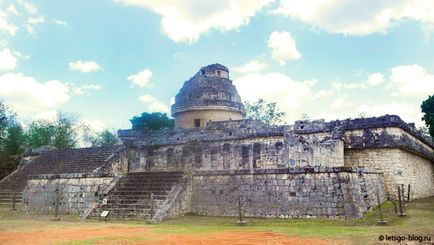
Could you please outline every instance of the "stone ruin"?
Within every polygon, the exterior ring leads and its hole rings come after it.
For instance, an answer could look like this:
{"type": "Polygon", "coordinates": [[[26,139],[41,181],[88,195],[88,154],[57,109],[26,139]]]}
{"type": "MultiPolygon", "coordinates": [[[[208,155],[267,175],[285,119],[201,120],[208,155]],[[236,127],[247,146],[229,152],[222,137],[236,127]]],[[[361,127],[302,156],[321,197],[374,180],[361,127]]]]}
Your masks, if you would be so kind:
{"type": "Polygon", "coordinates": [[[15,194],[25,212],[54,213],[56,199],[60,213],[80,214],[82,218],[98,216],[104,211],[108,211],[111,218],[145,219],[155,222],[178,215],[190,213],[215,216],[234,216],[238,215],[237,199],[239,194],[246,217],[315,218],[358,218],[377,204],[377,192],[383,202],[387,194],[394,195],[398,184],[412,184],[412,199],[434,196],[434,145],[431,139],[420,134],[413,124],[404,123],[398,116],[388,115],[380,117],[340,120],[327,122],[323,120],[307,121],[297,121],[292,125],[272,126],[253,120],[243,118],[244,112],[241,100],[229,77],[229,70],[222,65],[216,64],[204,67],[183,85],[172,107],[172,113],[176,121],[176,128],[155,131],[137,130],[119,130],[118,134],[124,144],[118,146],[60,150],[46,150],[32,151],[24,154],[19,168],[0,182],[0,201],[10,200],[11,192],[15,194]]]}

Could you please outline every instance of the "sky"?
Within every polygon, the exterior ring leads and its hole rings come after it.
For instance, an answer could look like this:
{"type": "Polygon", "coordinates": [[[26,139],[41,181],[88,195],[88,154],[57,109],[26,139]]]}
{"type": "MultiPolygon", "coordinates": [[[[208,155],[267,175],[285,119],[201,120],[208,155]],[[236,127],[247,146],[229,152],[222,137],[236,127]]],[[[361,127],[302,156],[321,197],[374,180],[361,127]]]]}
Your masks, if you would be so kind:
{"type": "Polygon", "coordinates": [[[330,120],[389,114],[397,114],[406,121],[422,125],[420,107],[421,102],[434,92],[434,1],[430,0],[279,0],[165,0],[124,0],[60,1],[0,0],[0,99],[17,113],[19,120],[25,124],[33,120],[54,118],[58,111],[80,115],[81,120],[95,130],[131,128],[129,119],[144,112],[170,112],[170,106],[183,83],[195,74],[200,68],[209,64],[219,63],[229,67],[231,77],[243,101],[255,101],[260,98],[277,103],[278,108],[286,113],[286,122],[290,124],[304,117],[330,120]]]}

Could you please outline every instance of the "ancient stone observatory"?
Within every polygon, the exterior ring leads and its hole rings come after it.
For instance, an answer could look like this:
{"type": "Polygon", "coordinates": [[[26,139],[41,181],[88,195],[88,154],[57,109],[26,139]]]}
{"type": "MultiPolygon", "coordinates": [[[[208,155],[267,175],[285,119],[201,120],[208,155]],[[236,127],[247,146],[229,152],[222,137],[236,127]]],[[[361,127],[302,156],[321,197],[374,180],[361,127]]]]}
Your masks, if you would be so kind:
{"type": "Polygon", "coordinates": [[[177,97],[172,109],[177,124],[177,128],[154,131],[138,130],[119,130],[118,134],[124,144],[115,147],[91,148],[27,153],[17,170],[0,182],[0,193],[22,192],[22,209],[29,212],[53,212],[55,200],[59,202],[61,213],[79,213],[83,218],[101,215],[101,211],[109,211],[109,217],[117,218],[147,219],[157,221],[177,215],[187,213],[217,216],[234,216],[238,214],[236,199],[240,196],[245,215],[251,217],[312,218],[359,218],[377,203],[377,192],[383,202],[387,193],[394,198],[399,184],[411,185],[411,199],[434,196],[434,145],[431,138],[427,138],[419,133],[413,124],[406,123],[397,116],[389,115],[364,119],[299,121],[291,125],[271,126],[254,120],[239,119],[243,113],[241,101],[228,76],[227,68],[220,65],[211,65],[201,69],[194,77],[186,82],[177,97]]]}
{"type": "Polygon", "coordinates": [[[243,116],[244,112],[240,97],[237,92],[229,77],[229,71],[225,66],[218,64],[213,64],[202,68],[191,78],[185,82],[183,86],[175,98],[175,102],[172,106],[172,115],[175,119],[175,126],[178,128],[183,128],[204,127],[207,122],[214,121],[241,120],[243,116]]]}

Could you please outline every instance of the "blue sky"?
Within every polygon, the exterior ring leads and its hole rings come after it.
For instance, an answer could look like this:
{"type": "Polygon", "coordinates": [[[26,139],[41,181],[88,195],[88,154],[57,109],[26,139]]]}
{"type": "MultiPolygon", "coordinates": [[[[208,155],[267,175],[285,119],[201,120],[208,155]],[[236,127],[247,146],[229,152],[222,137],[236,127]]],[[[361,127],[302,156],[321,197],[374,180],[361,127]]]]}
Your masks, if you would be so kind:
{"type": "Polygon", "coordinates": [[[243,100],[255,100],[259,98],[277,102],[280,109],[287,114],[286,122],[291,123],[306,113],[311,119],[324,118],[328,120],[356,117],[361,113],[371,116],[398,113],[404,120],[422,125],[419,104],[434,92],[434,2],[425,0],[387,0],[381,1],[337,0],[321,1],[269,0],[247,1],[243,0],[179,1],[175,0],[57,1],[0,0],[0,98],[14,110],[22,121],[51,118],[59,111],[79,114],[81,119],[96,130],[126,128],[131,127],[128,119],[145,111],[161,111],[168,112],[174,97],[184,82],[192,76],[203,66],[213,63],[220,63],[230,68],[230,75],[243,100]]]}

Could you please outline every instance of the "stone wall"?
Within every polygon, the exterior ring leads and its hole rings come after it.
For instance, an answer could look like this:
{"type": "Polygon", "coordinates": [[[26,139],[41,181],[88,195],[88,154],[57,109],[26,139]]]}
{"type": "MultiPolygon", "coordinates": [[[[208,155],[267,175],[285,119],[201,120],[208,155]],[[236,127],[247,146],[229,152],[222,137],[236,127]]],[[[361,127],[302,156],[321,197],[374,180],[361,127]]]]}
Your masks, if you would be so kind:
{"type": "Polygon", "coordinates": [[[412,193],[412,198],[422,198],[432,196],[434,195],[434,164],[427,159],[413,153],[399,149],[345,149],[345,166],[364,166],[373,168],[377,168],[384,172],[384,180],[387,190],[392,196],[396,196],[397,189],[397,185],[404,184],[407,192],[407,185],[411,183],[412,193]]]}
{"type": "Polygon", "coordinates": [[[213,121],[219,121],[238,120],[242,119],[242,114],[237,111],[231,111],[231,107],[221,106],[209,106],[205,107],[195,107],[197,108],[190,107],[190,111],[180,112],[174,115],[175,119],[175,127],[180,128],[195,128],[195,119],[199,119],[200,121],[199,127],[205,127],[208,122],[213,121]]]}
{"type": "Polygon", "coordinates": [[[41,178],[29,180],[23,194],[22,208],[24,212],[39,213],[54,213],[56,196],[59,195],[60,205],[58,206],[60,214],[81,214],[95,201],[98,196],[99,191],[104,189],[112,181],[113,177],[80,177],[66,176],[59,178],[41,178]]]}
{"type": "Polygon", "coordinates": [[[339,167],[337,168],[304,168],[282,169],[249,170],[217,171],[195,172],[192,181],[191,211],[198,214],[216,216],[234,216],[238,215],[237,198],[239,192],[245,215],[251,217],[311,218],[319,217],[326,218],[360,218],[363,212],[376,205],[376,193],[378,189],[382,201],[386,197],[382,180],[381,172],[359,168],[349,168],[339,167]]]}
{"type": "Polygon", "coordinates": [[[326,139],[311,135],[298,135],[290,133],[285,135],[285,143],[288,149],[285,153],[288,154],[287,161],[286,167],[297,167],[316,166],[339,167],[344,166],[344,143],[340,140],[336,140],[326,139]]]}
{"type": "Polygon", "coordinates": [[[324,141],[308,140],[300,136],[292,134],[285,134],[285,136],[253,137],[248,137],[243,139],[206,141],[191,141],[180,144],[152,145],[148,145],[137,148],[130,148],[130,162],[129,171],[134,172],[146,171],[207,170],[242,169],[265,169],[289,167],[322,166],[343,166],[344,162],[343,155],[343,145],[342,141],[336,140],[328,140],[324,141]]]}

